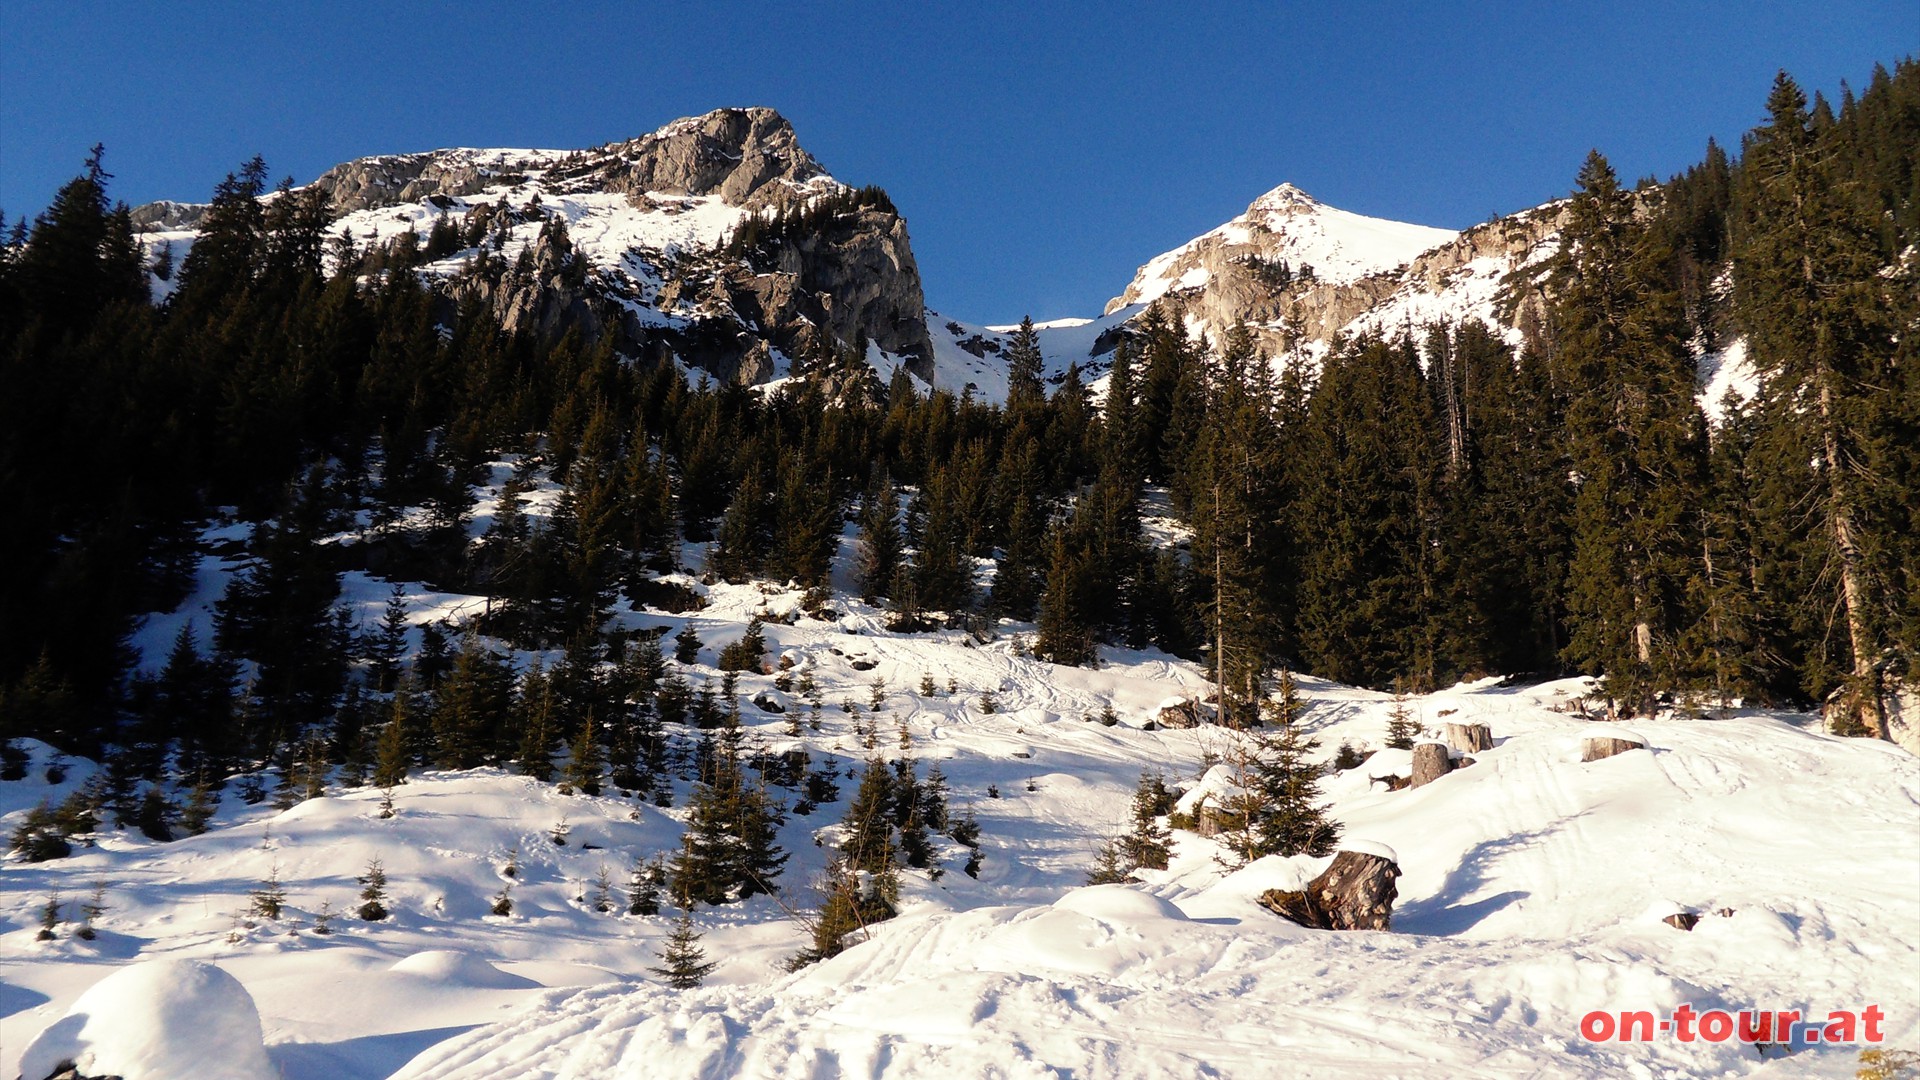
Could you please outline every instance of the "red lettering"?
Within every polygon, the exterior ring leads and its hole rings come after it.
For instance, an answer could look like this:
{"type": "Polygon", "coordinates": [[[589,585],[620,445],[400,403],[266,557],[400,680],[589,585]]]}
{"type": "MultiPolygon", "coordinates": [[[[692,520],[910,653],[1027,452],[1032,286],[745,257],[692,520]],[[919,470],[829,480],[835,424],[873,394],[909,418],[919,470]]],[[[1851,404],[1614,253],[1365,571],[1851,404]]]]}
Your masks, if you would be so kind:
{"type": "Polygon", "coordinates": [[[1773,1031],[1773,1016],[1772,1012],[1743,1010],[1739,1014],[1739,1026],[1738,1035],[1741,1042],[1751,1043],[1774,1042],[1773,1031]]]}
{"type": "Polygon", "coordinates": [[[1620,1012],[1618,1041],[1652,1041],[1654,1034],[1654,1015],[1648,1011],[1637,1011],[1633,1012],[1620,1012]],[[1637,1035],[1633,1033],[1636,1026],[1642,1027],[1645,1033],[1637,1035]]]}
{"type": "Polygon", "coordinates": [[[1734,1029],[1734,1020],[1730,1014],[1722,1010],[1712,1010],[1700,1015],[1700,1036],[1710,1042],[1725,1042],[1732,1036],[1734,1029]]]}
{"type": "Polygon", "coordinates": [[[1695,1040],[1695,1034],[1692,1028],[1692,1024],[1697,1014],[1693,1011],[1688,1003],[1681,1003],[1675,1010],[1672,1016],[1676,1040],[1687,1044],[1695,1040]]]}
{"type": "Polygon", "coordinates": [[[1837,1010],[1830,1013],[1828,1023],[1823,1034],[1823,1040],[1830,1043],[1839,1042],[1854,1042],[1857,1038],[1856,1017],[1851,1011],[1837,1010]]]}
{"type": "Polygon", "coordinates": [[[1594,1010],[1583,1016],[1580,1025],[1580,1033],[1584,1039],[1594,1042],[1606,1041],[1612,1039],[1615,1031],[1615,1022],[1612,1014],[1601,1010],[1594,1010]]]}
{"type": "Polygon", "coordinates": [[[1868,1005],[1862,1013],[1864,1024],[1864,1040],[1870,1043],[1881,1043],[1885,1037],[1880,1025],[1884,1017],[1884,1013],[1878,1005],[1868,1005]]]}

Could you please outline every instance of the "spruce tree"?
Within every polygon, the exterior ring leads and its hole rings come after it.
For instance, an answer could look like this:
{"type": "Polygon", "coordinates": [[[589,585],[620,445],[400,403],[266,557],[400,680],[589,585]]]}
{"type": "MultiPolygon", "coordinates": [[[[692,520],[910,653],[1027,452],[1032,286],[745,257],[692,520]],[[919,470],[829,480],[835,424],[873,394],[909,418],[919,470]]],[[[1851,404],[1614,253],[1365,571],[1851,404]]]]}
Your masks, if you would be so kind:
{"type": "Polygon", "coordinates": [[[717,962],[708,962],[700,945],[701,935],[693,926],[690,913],[683,913],[670,935],[666,947],[659,953],[663,966],[648,968],[652,973],[660,977],[671,987],[678,990],[698,988],[717,967],[717,962]]]}
{"type": "Polygon", "coordinates": [[[565,785],[588,796],[600,795],[605,767],[605,759],[595,719],[590,711],[582,720],[576,735],[569,745],[570,754],[563,780],[565,785]]]}
{"type": "Polygon", "coordinates": [[[1620,714],[1650,714],[1661,695],[1680,690],[1688,678],[1678,640],[1687,628],[1686,586],[1700,548],[1697,515],[1705,457],[1704,426],[1694,401],[1694,360],[1685,347],[1683,311],[1663,272],[1670,254],[1660,237],[1635,217],[1634,195],[1622,189],[1606,159],[1595,151],[1581,169],[1553,269],[1559,292],[1554,308],[1557,379],[1567,392],[1565,427],[1577,484],[1573,510],[1573,556],[1568,580],[1569,659],[1604,679],[1603,694],[1620,714]]]}
{"type": "Polygon", "coordinates": [[[385,905],[387,880],[381,860],[375,856],[369,862],[365,871],[357,880],[363,886],[359,896],[361,903],[357,910],[358,917],[364,921],[375,922],[385,920],[390,915],[385,905]]]}
{"type": "MultiPolygon", "coordinates": [[[[1874,220],[1846,196],[1852,186],[1841,182],[1838,137],[1819,123],[1797,85],[1782,71],[1767,101],[1769,120],[1747,140],[1735,196],[1733,259],[1736,305],[1763,381],[1761,411],[1765,437],[1783,448],[1761,459],[1777,496],[1778,516],[1799,519],[1781,529],[1786,548],[1822,572],[1797,575],[1810,591],[1792,602],[1813,614],[1802,623],[1824,625],[1829,611],[1838,611],[1843,633],[1820,635],[1841,645],[1830,675],[1816,647],[1807,664],[1806,690],[1823,695],[1839,675],[1846,688],[1842,712],[1866,732],[1887,735],[1879,672],[1888,665],[1884,612],[1893,607],[1886,566],[1875,554],[1896,549],[1898,527],[1874,512],[1873,490],[1908,481],[1874,471],[1877,436],[1901,429],[1885,422],[1900,412],[1894,339],[1908,339],[1888,316],[1899,307],[1901,288],[1879,273],[1890,260],[1874,245],[1874,220]]],[[[1914,405],[1909,395],[1905,403],[1910,431],[1914,405]]]]}
{"type": "Polygon", "coordinates": [[[862,501],[859,522],[859,545],[857,550],[856,573],[862,595],[870,604],[888,592],[901,562],[903,542],[897,521],[897,492],[885,470],[878,470],[862,501]]]}
{"type": "Polygon", "coordinates": [[[1045,590],[1040,600],[1036,654],[1054,663],[1071,666],[1088,666],[1096,657],[1090,608],[1093,603],[1090,594],[1099,587],[1099,577],[1094,570],[1092,553],[1088,551],[1082,529],[1076,528],[1079,520],[1077,513],[1073,520],[1061,519],[1054,523],[1049,540],[1049,556],[1045,590]]]}
{"type": "Polygon", "coordinates": [[[1319,782],[1322,767],[1308,758],[1319,744],[1302,733],[1297,724],[1284,724],[1275,732],[1260,732],[1256,769],[1263,803],[1256,826],[1259,854],[1324,856],[1332,853],[1341,827],[1328,816],[1320,801],[1319,782]]]}
{"type": "Polygon", "coordinates": [[[628,913],[637,916],[649,916],[658,914],[665,881],[665,863],[657,857],[645,862],[636,859],[628,883],[628,913]]]}
{"type": "Polygon", "coordinates": [[[1008,343],[1006,354],[1008,369],[1008,411],[1016,416],[1037,411],[1044,403],[1044,390],[1042,381],[1043,359],[1036,331],[1030,316],[1024,318],[1008,343]]]}
{"type": "Polygon", "coordinates": [[[1160,774],[1143,771],[1132,800],[1130,811],[1132,828],[1115,843],[1120,861],[1129,870],[1139,868],[1162,870],[1167,869],[1171,853],[1172,833],[1160,820],[1171,812],[1173,800],[1160,774]]]}

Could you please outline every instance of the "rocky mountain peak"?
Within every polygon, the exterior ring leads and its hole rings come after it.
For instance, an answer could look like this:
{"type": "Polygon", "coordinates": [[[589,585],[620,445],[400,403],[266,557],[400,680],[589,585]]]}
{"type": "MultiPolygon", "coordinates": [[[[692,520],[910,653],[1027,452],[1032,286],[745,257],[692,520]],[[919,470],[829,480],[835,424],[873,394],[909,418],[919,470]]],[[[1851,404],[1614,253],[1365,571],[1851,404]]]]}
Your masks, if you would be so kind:
{"type": "Polygon", "coordinates": [[[730,205],[756,209],[785,202],[819,182],[831,180],[823,166],[801,146],[789,120],[771,108],[726,108],[673,122],[648,135],[602,148],[608,190],[703,196],[714,194],[730,205]]]}
{"type": "Polygon", "coordinates": [[[1248,206],[1247,216],[1251,218],[1264,214],[1290,214],[1311,211],[1319,208],[1323,205],[1306,192],[1290,183],[1283,183],[1259,197],[1248,206]]]}

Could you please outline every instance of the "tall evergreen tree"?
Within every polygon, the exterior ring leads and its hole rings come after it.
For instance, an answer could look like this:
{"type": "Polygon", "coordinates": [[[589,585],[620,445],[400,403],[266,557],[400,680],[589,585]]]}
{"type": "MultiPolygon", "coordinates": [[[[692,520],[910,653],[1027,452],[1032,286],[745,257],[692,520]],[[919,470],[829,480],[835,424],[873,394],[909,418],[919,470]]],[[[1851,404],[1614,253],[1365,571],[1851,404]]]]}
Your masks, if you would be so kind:
{"type": "Polygon", "coordinates": [[[1769,120],[1748,139],[1738,184],[1734,260],[1737,305],[1765,383],[1761,409],[1767,439],[1791,447],[1771,455],[1770,464],[1788,474],[1772,478],[1800,514],[1812,510],[1812,528],[1788,530],[1802,559],[1832,568],[1829,574],[1807,575],[1806,607],[1822,611],[1837,607],[1845,625],[1830,670],[1816,648],[1807,666],[1807,690],[1823,694],[1839,675],[1848,691],[1843,711],[1865,730],[1886,735],[1879,671],[1886,660],[1887,577],[1876,554],[1890,547],[1868,493],[1878,484],[1900,480],[1871,473],[1875,429],[1900,400],[1894,392],[1894,300],[1880,271],[1886,260],[1875,244],[1874,224],[1839,181],[1834,133],[1821,130],[1798,86],[1783,72],[1777,77],[1767,103],[1769,120]]]}
{"type": "Polygon", "coordinates": [[[1594,151],[1582,167],[1554,267],[1559,292],[1555,308],[1556,375],[1567,396],[1565,431],[1577,483],[1573,512],[1573,555],[1569,576],[1569,659],[1605,679],[1604,693],[1613,709],[1624,714],[1651,713],[1661,694],[1681,689],[1689,678],[1678,642],[1689,623],[1685,592],[1699,548],[1697,514],[1705,456],[1704,423],[1694,402],[1694,361],[1686,345],[1683,311],[1664,274],[1670,253],[1657,234],[1635,218],[1635,196],[1621,187],[1606,159],[1594,151]]]}

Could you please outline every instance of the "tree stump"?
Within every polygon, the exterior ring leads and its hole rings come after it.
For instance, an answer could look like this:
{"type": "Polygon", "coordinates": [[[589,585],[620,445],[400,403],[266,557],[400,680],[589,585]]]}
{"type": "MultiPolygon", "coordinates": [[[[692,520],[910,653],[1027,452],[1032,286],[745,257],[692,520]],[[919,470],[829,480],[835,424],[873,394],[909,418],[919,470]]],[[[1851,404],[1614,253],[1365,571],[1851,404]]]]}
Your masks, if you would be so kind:
{"type": "Polygon", "coordinates": [[[1636,737],[1599,736],[1585,738],[1582,758],[1582,762],[1593,762],[1638,749],[1645,749],[1647,744],[1636,737]]]}
{"type": "Polygon", "coordinates": [[[1279,915],[1307,928],[1330,930],[1389,930],[1392,904],[1397,895],[1396,878],[1402,874],[1390,848],[1360,841],[1353,846],[1362,850],[1344,849],[1338,852],[1330,866],[1300,891],[1268,890],[1259,897],[1258,903],[1279,915]]]}
{"type": "Polygon", "coordinates": [[[1446,728],[1447,743],[1451,748],[1464,754],[1470,754],[1493,749],[1493,741],[1488,724],[1465,724],[1447,723],[1446,728]]]}
{"type": "Polygon", "coordinates": [[[1414,745],[1412,753],[1412,768],[1409,786],[1417,788],[1439,778],[1452,770],[1452,762],[1448,748],[1440,743],[1427,742],[1414,745]]]}

